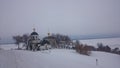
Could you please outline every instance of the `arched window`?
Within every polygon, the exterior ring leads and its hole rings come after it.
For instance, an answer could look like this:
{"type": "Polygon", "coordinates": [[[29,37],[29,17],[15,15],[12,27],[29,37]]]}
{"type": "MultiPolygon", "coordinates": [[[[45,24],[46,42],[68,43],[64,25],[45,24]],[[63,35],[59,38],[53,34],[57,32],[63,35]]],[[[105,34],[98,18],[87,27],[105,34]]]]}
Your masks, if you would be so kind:
{"type": "Polygon", "coordinates": [[[37,40],[37,35],[36,38],[37,40]]]}
{"type": "Polygon", "coordinates": [[[34,36],[33,35],[33,40],[35,40],[34,36]]]}

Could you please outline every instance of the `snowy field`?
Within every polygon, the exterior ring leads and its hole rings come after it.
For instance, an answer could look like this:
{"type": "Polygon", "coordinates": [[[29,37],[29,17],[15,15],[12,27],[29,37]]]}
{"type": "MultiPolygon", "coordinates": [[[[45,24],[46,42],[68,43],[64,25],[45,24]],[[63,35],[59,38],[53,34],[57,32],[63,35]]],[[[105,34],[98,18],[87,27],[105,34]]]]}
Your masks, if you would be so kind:
{"type": "MultiPolygon", "coordinates": [[[[19,47],[15,44],[2,44],[1,46],[0,44],[0,48],[3,50],[8,50],[17,49],[19,47]]],[[[19,46],[20,46],[21,49],[23,46],[22,42],[19,46]]]]}
{"type": "Polygon", "coordinates": [[[105,38],[103,39],[94,39],[84,40],[80,40],[80,43],[86,44],[97,47],[97,43],[104,43],[102,44],[106,46],[107,45],[111,47],[112,49],[116,47],[118,47],[120,50],[120,38],[105,38]]]}
{"type": "Polygon", "coordinates": [[[2,47],[5,49],[1,50],[0,51],[0,68],[120,68],[120,55],[114,54],[103,52],[98,52],[93,51],[91,55],[92,56],[89,56],[81,55],[75,52],[75,50],[63,49],[54,49],[42,51],[36,51],[36,52],[21,50],[11,50],[7,49],[10,47],[11,48],[10,49],[15,46],[9,47],[11,46],[7,47],[2,47]],[[96,66],[96,59],[98,59],[98,63],[96,66]],[[8,50],[5,50],[6,49],[8,50]]]}

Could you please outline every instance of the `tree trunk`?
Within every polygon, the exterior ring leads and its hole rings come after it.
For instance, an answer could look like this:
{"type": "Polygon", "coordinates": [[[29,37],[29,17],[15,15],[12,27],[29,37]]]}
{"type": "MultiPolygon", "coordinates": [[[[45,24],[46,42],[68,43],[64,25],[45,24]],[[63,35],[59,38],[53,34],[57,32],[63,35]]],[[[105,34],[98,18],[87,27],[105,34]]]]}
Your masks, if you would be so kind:
{"type": "Polygon", "coordinates": [[[19,43],[18,45],[18,49],[20,49],[19,43]]]}

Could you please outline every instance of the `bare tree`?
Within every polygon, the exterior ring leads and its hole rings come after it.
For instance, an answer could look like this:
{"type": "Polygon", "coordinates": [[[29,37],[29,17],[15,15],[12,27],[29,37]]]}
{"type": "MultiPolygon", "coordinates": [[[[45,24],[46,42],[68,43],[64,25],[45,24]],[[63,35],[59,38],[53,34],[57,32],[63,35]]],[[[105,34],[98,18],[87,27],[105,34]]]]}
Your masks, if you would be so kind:
{"type": "Polygon", "coordinates": [[[22,37],[19,35],[15,36],[13,36],[14,41],[15,39],[15,44],[19,45],[18,46],[18,49],[20,49],[19,43],[20,44],[22,41],[23,43],[22,37]]]}
{"type": "Polygon", "coordinates": [[[28,38],[29,38],[29,34],[23,34],[22,38],[24,43],[27,44],[28,38]]]}

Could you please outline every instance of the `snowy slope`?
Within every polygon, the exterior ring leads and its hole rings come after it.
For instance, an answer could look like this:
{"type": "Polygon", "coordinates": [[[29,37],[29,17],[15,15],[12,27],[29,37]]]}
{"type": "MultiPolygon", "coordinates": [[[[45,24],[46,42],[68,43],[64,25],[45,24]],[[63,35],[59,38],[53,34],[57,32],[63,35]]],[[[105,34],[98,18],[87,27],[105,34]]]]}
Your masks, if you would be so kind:
{"type": "Polygon", "coordinates": [[[113,54],[109,53],[101,52],[92,52],[92,55],[90,56],[81,55],[77,53],[73,50],[59,49],[51,49],[53,50],[38,51],[34,52],[21,50],[0,50],[0,68],[120,68],[120,55],[113,54]],[[96,67],[96,57],[98,60],[98,64],[96,67]]]}

